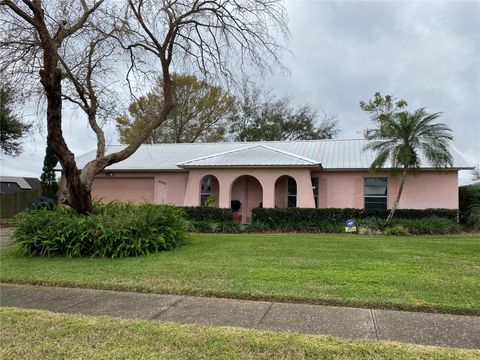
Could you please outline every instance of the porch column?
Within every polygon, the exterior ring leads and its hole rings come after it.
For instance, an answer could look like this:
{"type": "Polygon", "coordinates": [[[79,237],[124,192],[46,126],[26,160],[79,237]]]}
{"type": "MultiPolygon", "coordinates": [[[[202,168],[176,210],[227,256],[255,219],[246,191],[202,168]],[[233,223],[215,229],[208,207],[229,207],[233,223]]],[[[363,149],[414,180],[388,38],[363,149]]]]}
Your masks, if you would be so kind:
{"type": "Polygon", "coordinates": [[[231,184],[231,180],[228,179],[228,180],[223,177],[218,177],[219,183],[219,208],[231,208],[230,192],[231,184]]]}
{"type": "Polygon", "coordinates": [[[297,183],[297,207],[302,208],[315,208],[315,204],[311,180],[310,171],[306,170],[304,173],[302,170],[302,173],[295,176],[295,179],[297,183]]]}
{"type": "Polygon", "coordinates": [[[200,206],[200,177],[196,174],[190,170],[188,177],[186,186],[184,202],[184,206],[200,206]]]}
{"type": "Polygon", "coordinates": [[[273,178],[265,179],[266,178],[262,179],[263,197],[263,207],[266,208],[274,208],[275,206],[275,181],[273,178]]]}

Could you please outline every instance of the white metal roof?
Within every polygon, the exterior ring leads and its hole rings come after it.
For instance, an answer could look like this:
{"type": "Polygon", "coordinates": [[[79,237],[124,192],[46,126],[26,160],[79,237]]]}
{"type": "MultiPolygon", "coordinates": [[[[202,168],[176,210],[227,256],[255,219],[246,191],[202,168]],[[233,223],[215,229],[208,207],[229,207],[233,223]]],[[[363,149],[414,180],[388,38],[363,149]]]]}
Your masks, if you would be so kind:
{"type": "Polygon", "coordinates": [[[320,162],[293,154],[261,144],[256,144],[245,148],[241,148],[232,150],[178,163],[177,166],[184,168],[193,167],[224,167],[228,166],[237,167],[266,166],[292,166],[296,167],[301,166],[320,166],[320,162]]]}
{"type": "MultiPolygon", "coordinates": [[[[281,141],[263,142],[233,142],[211,143],[194,143],[143,145],[131,156],[122,162],[111,165],[106,170],[130,171],[139,170],[180,170],[184,167],[192,166],[213,167],[246,166],[311,166],[319,164],[325,169],[368,169],[375,158],[375,153],[370,150],[364,151],[364,147],[369,141],[362,139],[343,140],[281,141]]],[[[471,165],[464,159],[456,148],[452,146],[451,151],[454,160],[452,168],[459,169],[470,169],[471,165]]],[[[95,150],[77,158],[78,167],[81,168],[89,161],[95,158],[95,150]]],[[[120,151],[125,145],[109,145],[106,153],[120,151]]],[[[422,158],[422,168],[431,168],[427,161],[422,158]]]]}

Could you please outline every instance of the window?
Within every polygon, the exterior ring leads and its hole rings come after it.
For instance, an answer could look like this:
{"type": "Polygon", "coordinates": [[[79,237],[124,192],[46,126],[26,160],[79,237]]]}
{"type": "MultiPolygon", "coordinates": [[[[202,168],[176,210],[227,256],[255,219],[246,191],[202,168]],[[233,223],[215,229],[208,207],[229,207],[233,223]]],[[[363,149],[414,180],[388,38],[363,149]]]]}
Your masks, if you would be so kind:
{"type": "Polygon", "coordinates": [[[311,179],[313,195],[314,195],[315,207],[316,208],[318,208],[318,198],[319,188],[318,190],[319,184],[319,178],[317,177],[312,177],[311,179]]]}
{"type": "Polygon", "coordinates": [[[364,184],[364,205],[365,209],[370,209],[374,208],[381,209],[387,209],[387,177],[366,177],[364,184]]]}
{"type": "Polygon", "coordinates": [[[205,207],[207,198],[212,195],[212,176],[206,176],[202,179],[201,188],[201,200],[200,205],[205,207]]]}
{"type": "Polygon", "coordinates": [[[297,203],[297,185],[295,179],[291,177],[289,177],[287,181],[287,207],[296,207],[297,203]]]}

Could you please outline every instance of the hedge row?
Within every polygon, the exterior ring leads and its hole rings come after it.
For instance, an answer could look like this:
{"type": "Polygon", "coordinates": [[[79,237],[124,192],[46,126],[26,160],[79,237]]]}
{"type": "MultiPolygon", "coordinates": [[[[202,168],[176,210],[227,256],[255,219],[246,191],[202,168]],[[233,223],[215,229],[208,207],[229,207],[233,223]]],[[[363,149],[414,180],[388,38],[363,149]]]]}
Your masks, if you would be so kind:
{"type": "MultiPolygon", "coordinates": [[[[358,220],[369,218],[381,218],[386,219],[389,212],[388,210],[373,209],[331,208],[286,208],[282,209],[276,208],[255,208],[252,212],[252,219],[253,223],[260,223],[271,227],[284,226],[287,224],[309,224],[313,226],[319,223],[327,223],[343,225],[346,220],[350,218],[354,218],[358,220]]],[[[423,210],[411,209],[398,209],[395,213],[395,219],[413,219],[437,217],[444,218],[456,221],[457,217],[457,210],[447,209],[427,209],[423,210]]]]}
{"type": "Polygon", "coordinates": [[[358,223],[359,232],[365,234],[376,234],[380,233],[388,235],[443,235],[459,233],[462,229],[461,225],[450,219],[433,216],[428,218],[406,219],[393,219],[391,223],[386,227],[384,227],[385,219],[371,218],[360,220],[359,225],[358,223]]]}
{"type": "Polygon", "coordinates": [[[469,185],[467,186],[463,186],[459,188],[459,217],[460,223],[468,226],[477,230],[480,230],[480,185],[469,185]]]}
{"type": "MultiPolygon", "coordinates": [[[[386,228],[384,225],[385,219],[373,218],[367,218],[360,221],[357,228],[360,234],[369,235],[375,235],[379,234],[388,235],[437,235],[454,234],[461,231],[461,227],[457,222],[450,219],[435,217],[430,218],[410,219],[399,219],[393,220],[386,228]]],[[[323,233],[344,233],[344,226],[339,224],[325,222],[311,223],[288,223],[278,224],[274,227],[258,223],[246,225],[241,225],[230,222],[221,223],[203,222],[193,222],[189,224],[189,231],[203,233],[255,233],[276,232],[323,233]]]]}
{"type": "Polygon", "coordinates": [[[196,207],[179,207],[184,211],[186,219],[193,222],[213,222],[217,223],[230,222],[232,221],[232,210],[228,208],[218,208],[212,207],[198,206],[196,207]]]}

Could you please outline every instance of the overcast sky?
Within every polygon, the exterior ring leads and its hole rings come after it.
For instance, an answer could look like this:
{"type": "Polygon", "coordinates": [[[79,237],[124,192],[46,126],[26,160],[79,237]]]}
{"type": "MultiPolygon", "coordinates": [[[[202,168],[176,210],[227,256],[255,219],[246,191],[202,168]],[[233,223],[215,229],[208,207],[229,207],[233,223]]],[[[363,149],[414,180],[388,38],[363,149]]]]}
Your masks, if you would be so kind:
{"type": "MultiPolygon", "coordinates": [[[[360,100],[369,100],[376,91],[397,96],[408,101],[410,110],[425,106],[431,112],[441,111],[444,115],[439,119],[452,128],[455,138],[455,145],[471,164],[480,162],[480,1],[287,1],[291,38],[288,46],[293,55],[284,55],[284,63],[291,71],[287,74],[278,74],[264,79],[263,83],[269,87],[279,96],[288,95],[298,105],[309,103],[319,111],[338,115],[341,132],[340,138],[360,138],[362,129],[369,125],[369,117],[360,111],[358,104],[360,100]]],[[[16,158],[2,156],[1,175],[29,176],[40,176],[45,149],[45,128],[40,127],[24,144],[24,152],[16,158]]],[[[69,109],[65,109],[64,134],[72,150],[78,156],[95,148],[95,140],[84,119],[69,109]]],[[[110,126],[107,132],[111,143],[118,143],[114,127],[110,126]]],[[[462,183],[469,180],[469,172],[462,172],[460,178],[462,183]]],[[[25,115],[32,120],[33,111],[26,111],[25,115]]]]}

